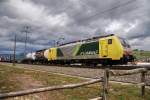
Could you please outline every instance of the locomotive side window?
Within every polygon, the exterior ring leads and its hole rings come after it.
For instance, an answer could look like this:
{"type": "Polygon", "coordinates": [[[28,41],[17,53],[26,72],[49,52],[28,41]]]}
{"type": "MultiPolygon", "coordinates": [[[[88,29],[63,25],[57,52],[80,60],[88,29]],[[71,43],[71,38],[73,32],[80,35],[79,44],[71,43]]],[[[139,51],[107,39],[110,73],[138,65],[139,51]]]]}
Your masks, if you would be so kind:
{"type": "Polygon", "coordinates": [[[108,39],[108,44],[112,44],[112,39],[108,39]]]}

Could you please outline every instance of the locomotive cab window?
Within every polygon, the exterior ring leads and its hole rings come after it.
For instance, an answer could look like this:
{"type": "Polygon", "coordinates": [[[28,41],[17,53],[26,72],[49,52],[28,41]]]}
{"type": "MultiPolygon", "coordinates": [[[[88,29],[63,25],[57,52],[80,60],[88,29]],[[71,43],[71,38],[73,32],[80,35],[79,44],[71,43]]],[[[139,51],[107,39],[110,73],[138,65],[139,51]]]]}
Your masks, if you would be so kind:
{"type": "Polygon", "coordinates": [[[108,39],[108,44],[112,44],[112,39],[108,39]]]}

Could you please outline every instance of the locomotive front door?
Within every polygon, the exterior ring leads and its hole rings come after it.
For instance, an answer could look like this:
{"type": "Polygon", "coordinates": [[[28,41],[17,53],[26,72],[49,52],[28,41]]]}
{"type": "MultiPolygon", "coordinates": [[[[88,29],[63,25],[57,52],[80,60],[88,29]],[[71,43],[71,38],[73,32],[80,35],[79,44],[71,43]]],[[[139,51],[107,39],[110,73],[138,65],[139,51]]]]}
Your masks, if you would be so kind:
{"type": "Polygon", "coordinates": [[[99,45],[100,49],[99,47],[100,51],[99,49],[100,53],[100,57],[103,57],[101,58],[109,56],[108,55],[108,46],[107,39],[103,39],[101,40],[100,41],[100,45],[99,43],[100,47],[99,45]]]}

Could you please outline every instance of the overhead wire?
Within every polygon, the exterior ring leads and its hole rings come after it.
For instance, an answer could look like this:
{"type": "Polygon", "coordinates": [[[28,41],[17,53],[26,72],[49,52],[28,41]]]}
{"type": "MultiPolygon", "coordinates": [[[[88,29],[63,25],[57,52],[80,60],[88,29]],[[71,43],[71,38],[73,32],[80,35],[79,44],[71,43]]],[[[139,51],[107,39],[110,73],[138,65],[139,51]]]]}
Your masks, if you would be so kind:
{"type": "Polygon", "coordinates": [[[130,0],[126,2],[125,2],[111,8],[104,10],[93,15],[88,17],[79,19],[78,22],[82,22],[87,20],[91,18],[93,18],[97,16],[101,17],[98,15],[104,15],[104,14],[112,11],[121,7],[123,7],[132,3],[136,2],[138,0],[130,0]]]}

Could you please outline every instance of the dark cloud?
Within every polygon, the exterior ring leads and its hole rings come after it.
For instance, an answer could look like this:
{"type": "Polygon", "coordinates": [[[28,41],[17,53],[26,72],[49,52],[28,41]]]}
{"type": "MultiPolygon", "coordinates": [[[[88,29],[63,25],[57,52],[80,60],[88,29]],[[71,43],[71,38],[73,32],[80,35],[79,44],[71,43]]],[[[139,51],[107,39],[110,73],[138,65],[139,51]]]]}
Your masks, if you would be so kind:
{"type": "Polygon", "coordinates": [[[149,44],[142,45],[140,42],[142,40],[148,42],[150,35],[149,31],[150,27],[150,18],[149,20],[150,14],[150,6],[149,8],[150,0],[107,0],[103,1],[99,0],[0,0],[0,43],[1,47],[0,48],[0,52],[4,52],[12,50],[14,35],[16,33],[18,38],[17,39],[18,44],[17,46],[19,52],[24,50],[25,33],[22,31],[24,26],[30,26],[31,28],[28,34],[28,45],[29,51],[45,48],[47,48],[52,45],[52,40],[59,40],[60,37],[65,37],[65,42],[92,37],[93,36],[97,36],[103,34],[108,34],[115,33],[120,36],[127,38],[134,48],[142,48],[150,51],[149,44]]]}

